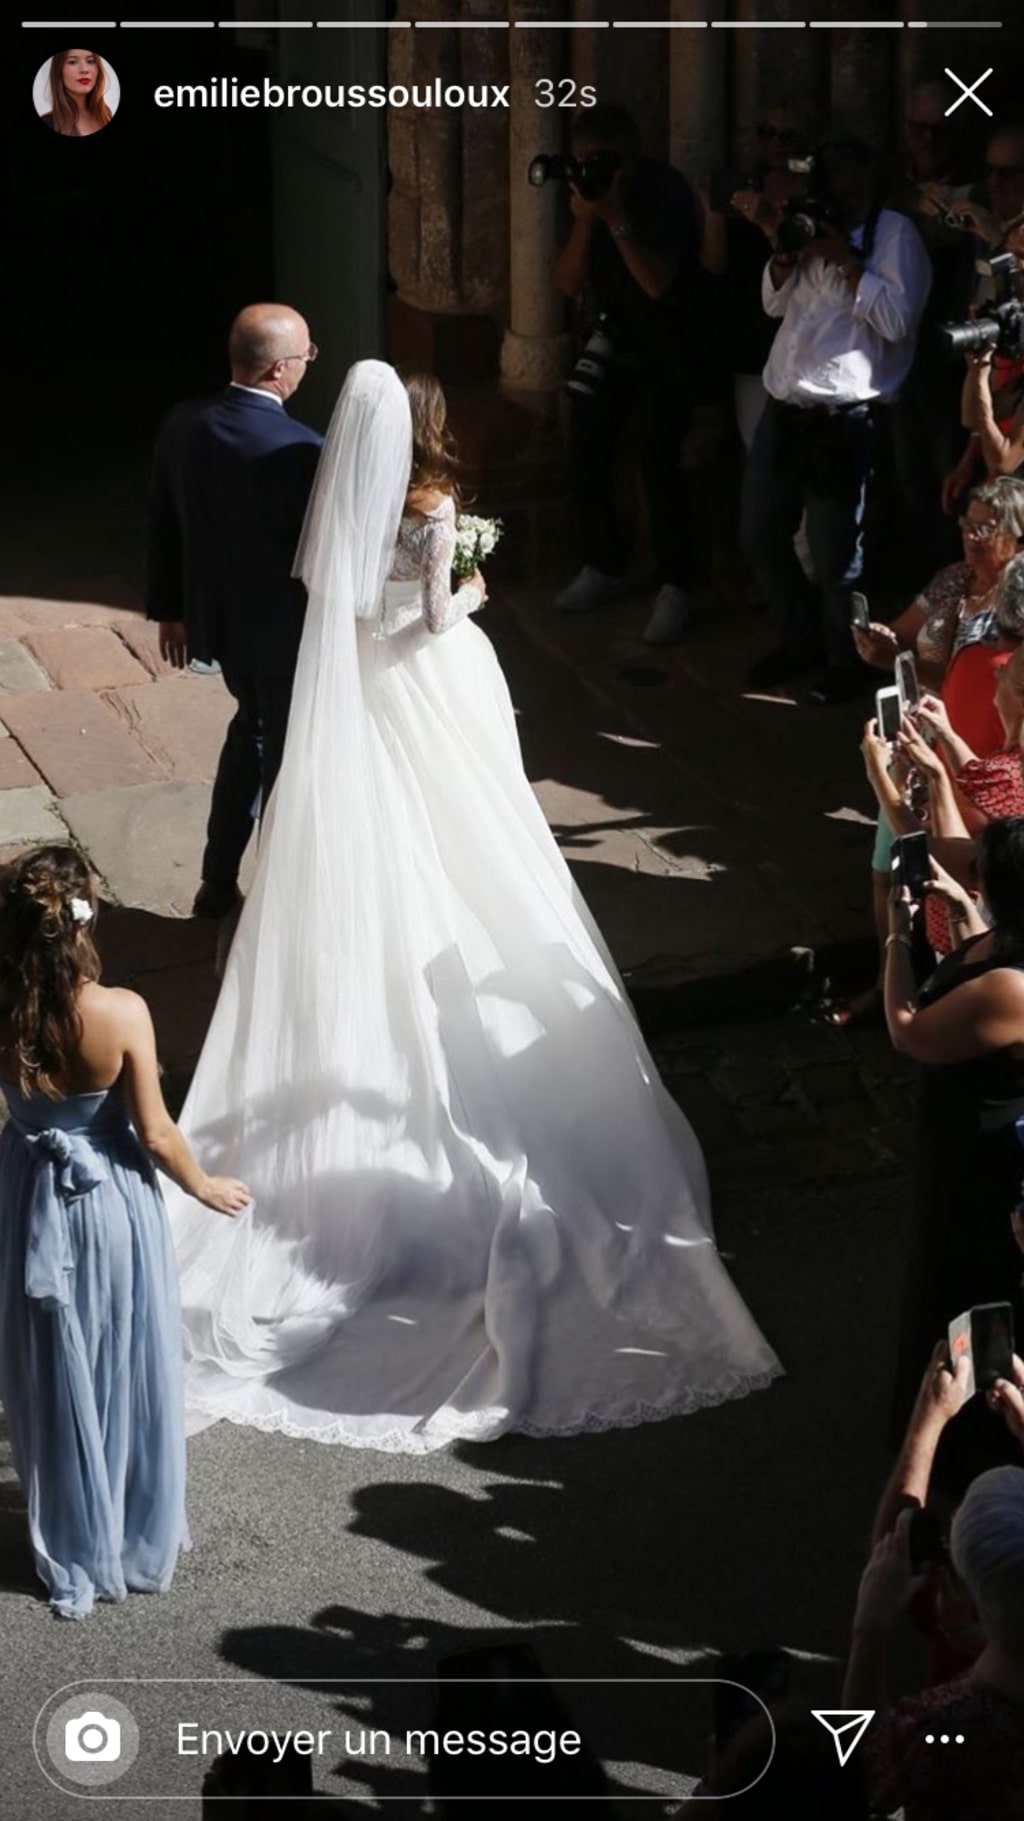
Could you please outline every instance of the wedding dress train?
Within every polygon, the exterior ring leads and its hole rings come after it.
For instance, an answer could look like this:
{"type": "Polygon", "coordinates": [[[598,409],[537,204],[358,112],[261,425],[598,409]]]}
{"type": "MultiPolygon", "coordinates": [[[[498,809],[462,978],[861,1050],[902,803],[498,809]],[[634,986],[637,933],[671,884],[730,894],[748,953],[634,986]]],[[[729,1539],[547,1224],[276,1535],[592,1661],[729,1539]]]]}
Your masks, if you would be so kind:
{"type": "Polygon", "coordinates": [[[253,1188],[253,1207],[232,1223],[169,1194],[182,1283],[189,1427],[223,1418],[318,1440],[412,1452],[505,1433],[558,1434],[630,1424],[720,1402],[766,1385],[780,1370],[715,1250],[704,1161],[692,1130],[660,1082],[604,943],[569,874],[524,773],[510,696],[491,644],[470,617],[477,594],[448,588],[455,518],[449,501],[426,519],[401,519],[411,451],[407,397],[392,369],[366,361],[350,374],[328,436],[299,556],[310,597],[284,761],[261,839],[259,864],[181,1124],[207,1169],[242,1174],[253,1188]]]}

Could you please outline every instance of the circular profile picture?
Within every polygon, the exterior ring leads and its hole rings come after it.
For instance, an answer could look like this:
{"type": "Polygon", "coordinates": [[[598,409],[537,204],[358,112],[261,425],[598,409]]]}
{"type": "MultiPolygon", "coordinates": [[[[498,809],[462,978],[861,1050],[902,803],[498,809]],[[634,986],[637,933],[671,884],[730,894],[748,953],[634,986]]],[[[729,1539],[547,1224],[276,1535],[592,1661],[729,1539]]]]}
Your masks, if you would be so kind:
{"type": "Polygon", "coordinates": [[[109,124],[117,110],[120,99],[120,83],[110,64],[95,51],[81,47],[56,52],[37,72],[33,86],[33,102],[43,124],[63,136],[86,136],[97,132],[109,124]]]}

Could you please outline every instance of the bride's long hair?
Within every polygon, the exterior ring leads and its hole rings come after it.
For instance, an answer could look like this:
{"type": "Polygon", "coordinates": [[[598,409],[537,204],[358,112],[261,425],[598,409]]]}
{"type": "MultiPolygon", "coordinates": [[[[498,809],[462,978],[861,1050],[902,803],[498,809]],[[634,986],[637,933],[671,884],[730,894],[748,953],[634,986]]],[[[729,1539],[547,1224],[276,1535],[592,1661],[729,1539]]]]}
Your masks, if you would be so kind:
{"type": "Polygon", "coordinates": [[[416,372],[403,376],[412,418],[413,449],[410,488],[414,492],[437,491],[448,494],[459,508],[460,494],[456,475],[458,464],[456,445],[447,424],[447,401],[441,383],[432,375],[416,372]]]}

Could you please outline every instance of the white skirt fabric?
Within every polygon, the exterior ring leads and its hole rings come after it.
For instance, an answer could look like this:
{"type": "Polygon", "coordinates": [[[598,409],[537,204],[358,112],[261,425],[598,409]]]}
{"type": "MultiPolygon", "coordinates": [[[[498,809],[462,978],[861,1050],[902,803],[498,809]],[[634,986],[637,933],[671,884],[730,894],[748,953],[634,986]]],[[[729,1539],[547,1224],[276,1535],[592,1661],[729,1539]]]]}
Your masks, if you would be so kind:
{"type": "MultiPolygon", "coordinates": [[[[259,1094],[238,1091],[234,1064],[258,1039],[247,998],[273,945],[302,939],[303,895],[322,888],[296,880],[295,934],[257,883],[242,915],[222,993],[181,1123],[207,1170],[240,1173],[253,1188],[253,1208],[231,1223],[170,1192],[186,1333],[186,1396],[190,1430],[221,1418],[319,1441],[423,1453],[458,1438],[482,1441],[513,1431],[542,1436],[605,1429],[693,1411],[765,1387],[781,1368],[728,1276],[715,1247],[705,1167],[694,1132],[661,1083],[603,941],[573,882],[524,773],[510,695],[490,641],[470,619],[432,636],[413,607],[417,589],[391,583],[390,637],[362,622],[357,633],[373,803],[358,859],[366,917],[345,916],[318,952],[295,951],[288,1002],[276,1011],[293,1026],[337,1016],[337,1068],[305,1080],[300,1041],[286,1078],[259,1094]]],[[[273,841],[264,841],[259,868],[273,861],[273,841]]]]}

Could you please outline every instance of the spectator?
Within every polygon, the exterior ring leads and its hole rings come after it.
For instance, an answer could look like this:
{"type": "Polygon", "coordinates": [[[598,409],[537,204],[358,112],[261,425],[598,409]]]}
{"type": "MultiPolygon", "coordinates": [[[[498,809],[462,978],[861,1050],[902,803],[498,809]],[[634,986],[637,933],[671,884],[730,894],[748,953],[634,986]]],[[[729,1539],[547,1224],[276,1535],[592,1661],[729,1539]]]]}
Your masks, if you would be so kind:
{"type": "Polygon", "coordinates": [[[570,190],[572,229],[555,262],[555,279],[566,296],[584,299],[590,323],[597,315],[613,349],[603,373],[570,390],[570,476],[584,566],[556,600],[564,611],[585,611],[628,592],[627,543],[616,500],[617,467],[627,421],[637,420],[640,474],[647,503],[659,586],[644,637],[650,643],[672,642],[683,633],[690,611],[695,544],[679,460],[692,406],[707,384],[710,313],[705,302],[712,283],[699,262],[700,230],[697,200],[682,174],[667,164],[641,156],[637,127],[624,108],[600,104],[575,116],[573,146],[578,158],[606,152],[621,160],[608,188],[597,198],[585,198],[574,184],[570,190]]]}
{"type": "Polygon", "coordinates": [[[986,143],[985,204],[975,200],[954,200],[949,206],[950,214],[958,216],[965,226],[983,245],[994,249],[1001,244],[1008,230],[1024,213],[1024,120],[1002,123],[990,135],[986,143]]]}
{"type": "MultiPolygon", "coordinates": [[[[968,357],[962,397],[963,423],[970,428],[972,445],[967,462],[976,469],[981,465],[989,476],[1016,474],[1024,465],[1024,359],[1014,352],[1001,354],[989,347],[968,357]]],[[[1019,264],[1013,283],[1024,308],[1024,221],[1020,221],[1006,236],[1004,250],[1013,254],[1019,264]]]]}
{"type": "Polygon", "coordinates": [[[918,323],[932,279],[927,256],[916,229],[904,216],[878,205],[869,152],[859,141],[835,141],[820,149],[820,180],[831,218],[798,254],[780,249],[777,231],[769,231],[773,250],[762,280],[766,312],[783,320],[763,374],[770,398],[757,431],[744,483],[743,544],[782,629],[782,645],[751,667],[750,685],[767,688],[825,661],[826,670],[811,698],[824,704],[844,700],[864,686],[850,634],[849,595],[862,570],[865,497],[873,456],[877,404],[895,397],[911,366],[918,323]],[[805,509],[810,551],[819,586],[812,586],[793,552],[792,536],[805,509]]]}
{"type": "MultiPolygon", "coordinates": [[[[895,893],[890,897],[890,933],[886,944],[885,1013],[893,1045],[920,1065],[920,1138],[910,1256],[906,1280],[895,1410],[900,1434],[934,1340],[964,1308],[991,1301],[1014,1301],[1020,1314],[1020,1265],[1007,1213],[1017,1199],[1021,1169],[1016,1120],[1024,1115],[1024,817],[990,822],[977,836],[977,875],[992,928],[962,944],[917,991],[911,964],[911,906],[895,893]]],[[[942,1473],[946,1483],[963,1486],[966,1465],[989,1464],[976,1416],[943,1442],[942,1473]]]]}
{"type": "Polygon", "coordinates": [[[900,749],[927,781],[933,799],[928,824],[941,838],[969,838],[990,820],[1024,814],[1024,780],[1021,763],[1021,734],[1024,723],[1024,647],[1019,646],[996,670],[994,700],[1004,731],[1004,744],[998,751],[979,757],[953,729],[941,698],[924,695],[914,721],[906,722],[899,741],[900,749]],[[930,745],[920,730],[932,736],[930,745]]]}
{"type": "Polygon", "coordinates": [[[767,108],[756,130],[758,153],[751,174],[754,183],[738,192],[736,205],[726,213],[714,208],[705,196],[701,259],[707,270],[725,280],[722,295],[736,424],[745,449],[749,452],[768,397],[762,375],[778,329],[778,321],[766,313],[762,304],[762,283],[765,261],[765,239],[760,222],[768,222],[774,227],[787,200],[806,189],[807,177],[790,169],[789,161],[807,158],[809,138],[796,109],[788,102],[767,108]]]}
{"type": "MultiPolygon", "coordinates": [[[[763,374],[779,324],[764,311],[761,297],[765,244],[763,228],[777,225],[787,201],[807,190],[807,174],[791,169],[791,162],[806,163],[810,140],[797,108],[786,102],[767,108],[756,130],[759,156],[754,162],[751,184],[738,192],[727,214],[713,208],[709,196],[702,192],[703,220],[701,259],[707,270],[723,280],[722,297],[728,360],[732,369],[732,396],[736,425],[748,456],[767,400],[763,374]]],[[[813,571],[803,518],[794,537],[794,547],[804,572],[813,580],[813,571]]],[[[763,608],[767,604],[756,582],[749,594],[753,604],[763,608]]]]}
{"type": "Polygon", "coordinates": [[[887,206],[904,212],[917,224],[932,264],[932,286],[919,326],[916,352],[911,369],[888,415],[895,470],[913,537],[906,542],[925,575],[955,556],[955,529],[942,509],[942,488],[946,475],[957,465],[965,439],[960,424],[959,384],[956,365],[947,358],[938,334],[939,325],[965,317],[975,279],[971,247],[963,232],[945,220],[952,202],[970,199],[971,187],[959,166],[958,116],[947,117],[947,84],[939,78],[918,82],[907,95],[904,118],[905,135],[902,168],[892,174],[886,197],[887,206]]]}
{"type": "MultiPolygon", "coordinates": [[[[853,632],[855,648],[864,662],[891,669],[900,650],[914,651],[920,683],[927,689],[942,692],[951,725],[980,759],[1003,748],[1006,736],[995,705],[993,668],[1024,634],[1024,610],[1018,619],[1015,607],[1004,621],[1005,638],[995,622],[1002,571],[1019,550],[1024,533],[1024,484],[1010,481],[975,488],[961,523],[964,560],[941,569],[929,585],[891,625],[873,622],[866,633],[853,632]]],[[[890,777],[888,748],[866,736],[862,746],[869,777],[881,806],[871,863],[873,919],[879,946],[880,972],[876,985],[827,1007],[829,1021],[844,1026],[870,1019],[880,1014],[888,915],[892,835],[915,827],[913,818],[903,811],[903,788],[890,777]]]]}
{"type": "MultiPolygon", "coordinates": [[[[943,487],[943,504],[946,512],[954,512],[960,499],[981,472],[996,473],[1013,472],[1016,465],[995,432],[1014,447],[1018,431],[1017,416],[1023,402],[1024,383],[1020,362],[1000,357],[989,374],[967,372],[963,396],[963,421],[971,434],[957,467],[949,473],[943,487]],[[982,424],[982,407],[986,384],[992,400],[993,428],[982,424]]],[[[959,217],[972,234],[969,244],[974,252],[1013,251],[1019,260],[1024,259],[1021,230],[1024,213],[1024,121],[999,127],[988,139],[986,151],[986,206],[972,201],[953,201],[948,212],[959,217]]],[[[974,302],[980,304],[992,298],[994,281],[984,277],[974,288],[974,302]]]]}
{"type": "MultiPolygon", "coordinates": [[[[952,1561],[974,1606],[980,1630],[981,1651],[965,1674],[890,1708],[866,1746],[877,1806],[887,1814],[900,1807],[907,1821],[990,1821],[1007,1812],[1024,1779],[1024,1469],[1014,1464],[983,1473],[971,1486],[952,1524],[952,1561]],[[926,1741],[937,1736],[964,1740],[955,1750],[938,1751],[926,1741]]],[[[894,1626],[915,1582],[909,1550],[910,1510],[877,1544],[860,1586],[844,1700],[855,1706],[887,1708],[886,1661],[894,1626]]],[[[952,1385],[947,1397],[955,1407],[958,1389],[952,1385]]]]}
{"type": "MultiPolygon", "coordinates": [[[[897,745],[928,790],[926,823],[931,834],[944,842],[968,840],[990,820],[1024,815],[1024,775],[1022,771],[1021,735],[1024,724],[1024,647],[1020,646],[996,671],[995,703],[1006,734],[1003,749],[979,759],[952,729],[940,698],[924,696],[914,721],[907,719],[897,745]]],[[[956,927],[944,894],[931,893],[924,904],[928,941],[935,954],[947,954],[963,937],[956,927]]]]}

